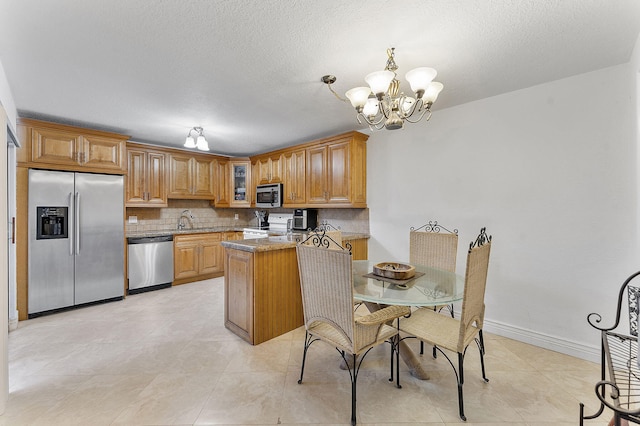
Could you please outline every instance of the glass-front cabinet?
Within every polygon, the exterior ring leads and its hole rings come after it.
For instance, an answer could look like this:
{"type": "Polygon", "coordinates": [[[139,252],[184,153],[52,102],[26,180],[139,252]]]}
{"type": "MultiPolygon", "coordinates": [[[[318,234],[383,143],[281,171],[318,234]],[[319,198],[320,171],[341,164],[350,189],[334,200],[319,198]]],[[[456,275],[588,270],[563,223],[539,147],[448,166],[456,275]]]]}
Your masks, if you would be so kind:
{"type": "Polygon", "coordinates": [[[232,198],[230,203],[231,207],[250,207],[251,201],[251,195],[252,191],[249,187],[249,183],[251,182],[250,175],[251,165],[250,161],[240,161],[234,160],[230,162],[230,166],[232,187],[232,198]]]}

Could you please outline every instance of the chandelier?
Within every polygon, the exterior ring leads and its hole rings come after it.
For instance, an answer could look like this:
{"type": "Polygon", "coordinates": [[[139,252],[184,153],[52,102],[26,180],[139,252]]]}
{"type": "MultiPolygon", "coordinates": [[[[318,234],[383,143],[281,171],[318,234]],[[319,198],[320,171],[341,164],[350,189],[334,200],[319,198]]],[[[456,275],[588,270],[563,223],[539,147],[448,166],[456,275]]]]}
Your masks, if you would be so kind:
{"type": "MultiPolygon", "coordinates": [[[[442,83],[432,81],[438,73],[432,68],[424,67],[416,68],[407,72],[405,77],[414,93],[414,97],[406,95],[400,91],[400,83],[397,78],[396,70],[398,69],[394,59],[394,48],[389,48],[387,52],[388,58],[384,70],[368,74],[364,79],[370,87],[357,87],[350,90],[345,94],[357,112],[357,119],[360,124],[366,123],[372,131],[384,128],[389,130],[402,129],[405,121],[412,123],[418,123],[424,116],[428,122],[431,116],[431,108],[443,87],[442,83]]],[[[332,89],[331,84],[335,83],[336,77],[332,75],[326,75],[320,80],[328,85],[330,91],[339,99],[347,102],[332,89]]]]}
{"type": "Polygon", "coordinates": [[[184,145],[185,148],[196,148],[202,151],[209,151],[209,146],[207,141],[204,136],[202,127],[194,127],[189,130],[188,136],[186,138],[184,145]],[[196,140],[192,135],[192,132],[196,132],[197,136],[196,140]]]}

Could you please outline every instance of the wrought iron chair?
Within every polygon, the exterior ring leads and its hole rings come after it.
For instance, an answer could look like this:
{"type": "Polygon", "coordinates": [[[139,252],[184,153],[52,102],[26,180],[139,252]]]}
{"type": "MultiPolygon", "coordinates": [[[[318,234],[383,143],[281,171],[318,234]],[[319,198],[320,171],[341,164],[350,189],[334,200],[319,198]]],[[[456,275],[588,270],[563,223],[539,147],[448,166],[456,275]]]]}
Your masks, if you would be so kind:
{"type": "MultiPolygon", "coordinates": [[[[302,382],[307,354],[310,345],[316,341],[321,340],[335,347],[341,355],[347,366],[351,380],[352,394],[351,425],[356,425],[356,387],[359,370],[366,355],[373,347],[387,341],[391,343],[391,381],[393,381],[393,359],[396,352],[396,372],[399,366],[397,351],[398,329],[390,324],[396,319],[411,312],[407,307],[391,306],[362,317],[356,317],[353,308],[352,264],[351,253],[347,250],[334,250],[326,248],[322,242],[331,237],[321,234],[322,238],[316,241],[321,247],[310,246],[301,242],[296,246],[300,278],[306,334],[299,384],[302,382]]],[[[400,387],[398,374],[396,374],[398,387],[400,387]]]]}
{"type": "Polygon", "coordinates": [[[587,316],[587,321],[591,326],[600,331],[601,337],[601,375],[600,380],[595,386],[595,392],[600,402],[600,408],[592,415],[586,415],[584,403],[580,403],[580,426],[584,425],[584,420],[590,420],[599,417],[606,407],[612,410],[614,415],[610,423],[617,426],[631,422],[640,425],[640,366],[638,362],[638,311],[640,299],[640,291],[639,284],[631,285],[632,281],[640,275],[640,271],[633,274],[626,279],[619,290],[615,322],[611,327],[601,327],[602,316],[597,313],[592,313],[587,316]],[[623,308],[623,301],[626,295],[627,299],[629,322],[628,334],[620,324],[623,308]]]}
{"type": "MultiPolygon", "coordinates": [[[[418,228],[411,227],[409,235],[410,243],[410,249],[409,262],[412,264],[418,264],[455,272],[456,268],[456,264],[458,241],[458,229],[450,230],[442,226],[436,221],[430,221],[418,228]]],[[[454,317],[454,308],[452,303],[448,305],[440,305],[432,308],[440,312],[443,308],[447,308],[452,318],[454,317]]],[[[424,353],[424,343],[421,341],[420,353],[424,353]]],[[[435,347],[433,350],[433,357],[437,356],[435,347]]]]}
{"type": "Polygon", "coordinates": [[[309,233],[307,238],[302,242],[305,245],[320,247],[335,250],[344,250],[343,245],[342,236],[342,232],[339,230],[314,230],[309,233]]]}
{"type": "Polygon", "coordinates": [[[458,388],[459,416],[465,422],[463,394],[464,374],[463,366],[465,354],[469,344],[475,341],[479,349],[483,381],[488,382],[485,372],[484,359],[485,348],[482,332],[485,308],[484,299],[491,244],[491,236],[486,235],[486,228],[482,228],[476,240],[471,243],[467,257],[465,284],[460,319],[450,317],[429,309],[419,309],[413,312],[408,318],[400,320],[400,330],[411,337],[415,337],[426,343],[431,344],[445,357],[452,367],[456,375],[458,388]],[[442,348],[457,353],[458,359],[458,369],[454,364],[442,348]]]}

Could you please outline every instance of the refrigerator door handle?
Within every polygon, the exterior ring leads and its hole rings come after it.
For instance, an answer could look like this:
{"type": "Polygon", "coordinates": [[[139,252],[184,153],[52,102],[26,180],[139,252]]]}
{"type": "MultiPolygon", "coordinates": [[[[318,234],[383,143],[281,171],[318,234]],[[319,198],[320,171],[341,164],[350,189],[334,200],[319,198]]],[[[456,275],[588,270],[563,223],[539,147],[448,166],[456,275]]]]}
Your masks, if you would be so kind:
{"type": "Polygon", "coordinates": [[[69,231],[69,255],[72,256],[74,255],[74,234],[75,230],[73,225],[75,216],[74,212],[75,206],[73,191],[69,195],[69,213],[68,222],[67,226],[69,231]]]}
{"type": "Polygon", "coordinates": [[[76,191],[75,196],[75,207],[76,211],[75,218],[75,248],[76,246],[75,254],[78,255],[80,254],[80,193],[76,191]]]}

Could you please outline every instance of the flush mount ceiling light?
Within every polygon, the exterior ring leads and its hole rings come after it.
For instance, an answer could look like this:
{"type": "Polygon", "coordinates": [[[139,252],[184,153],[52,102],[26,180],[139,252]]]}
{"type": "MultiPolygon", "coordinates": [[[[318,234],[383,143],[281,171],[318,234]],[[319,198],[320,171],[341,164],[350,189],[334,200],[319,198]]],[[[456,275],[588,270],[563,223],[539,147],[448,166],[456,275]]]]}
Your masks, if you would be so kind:
{"type": "Polygon", "coordinates": [[[203,127],[193,127],[189,132],[184,144],[184,148],[196,148],[202,151],[209,151],[209,146],[203,134],[203,127]],[[192,136],[192,132],[197,132],[197,137],[196,139],[192,136]]]}
{"type": "MultiPolygon", "coordinates": [[[[405,77],[414,93],[414,97],[408,96],[400,91],[400,83],[395,72],[398,68],[394,59],[394,47],[387,50],[388,59],[384,70],[368,74],[364,79],[370,87],[357,87],[350,90],[345,94],[357,112],[357,119],[360,124],[368,124],[371,130],[379,130],[383,128],[390,130],[402,129],[405,121],[412,123],[416,123],[426,116],[427,122],[431,116],[431,108],[443,87],[442,83],[432,81],[438,73],[433,68],[423,67],[413,69],[406,73],[405,77]]],[[[336,77],[332,75],[324,75],[321,80],[337,98],[343,101],[348,101],[338,95],[330,85],[336,82],[336,77]]]]}

